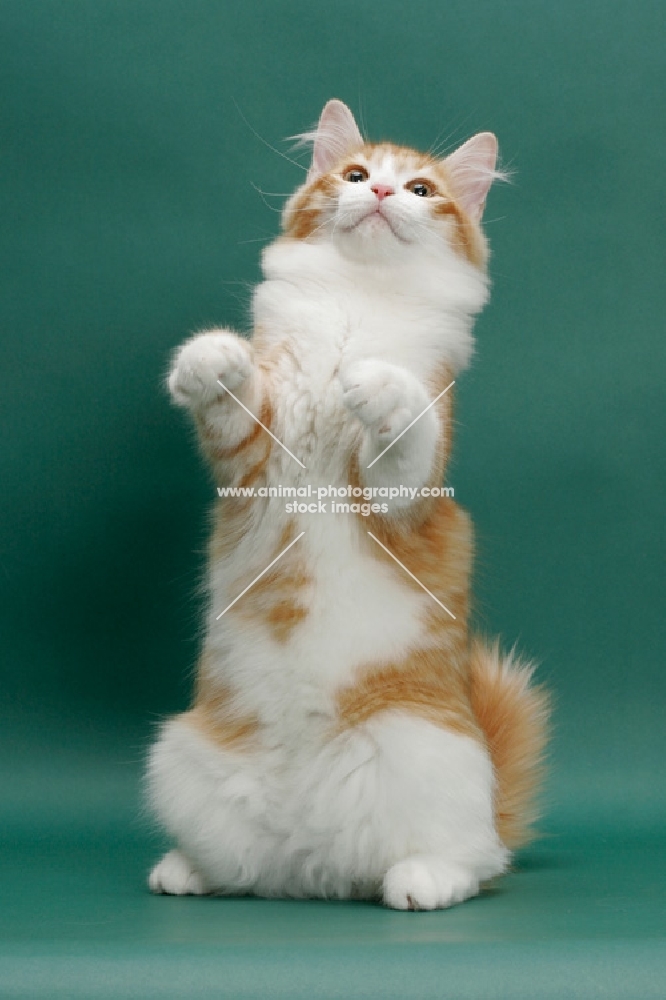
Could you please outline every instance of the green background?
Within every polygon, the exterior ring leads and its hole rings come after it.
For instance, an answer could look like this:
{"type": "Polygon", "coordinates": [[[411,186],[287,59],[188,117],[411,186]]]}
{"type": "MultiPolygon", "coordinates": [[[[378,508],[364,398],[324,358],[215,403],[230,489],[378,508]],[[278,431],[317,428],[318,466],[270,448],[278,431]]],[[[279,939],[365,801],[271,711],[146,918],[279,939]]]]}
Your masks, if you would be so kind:
{"type": "Polygon", "coordinates": [[[205,2],[201,0],[0,0],[1,391],[2,785],[0,789],[0,996],[7,997],[259,997],[642,998],[666,996],[664,566],[664,231],[666,6],[650,0],[506,0],[205,2]],[[141,812],[140,764],[153,727],[162,714],[185,707],[196,652],[206,511],[213,493],[182,415],[170,408],[161,383],[170,350],[190,331],[211,324],[246,325],[248,296],[262,246],[277,232],[280,198],[300,181],[301,171],[266,146],[289,152],[283,138],[309,127],[332,95],[349,102],[370,135],[428,148],[438,137],[451,148],[479,129],[495,130],[514,183],[493,190],[486,215],[492,247],[493,298],[477,325],[478,357],[458,386],[458,426],[450,484],[474,518],[478,532],[477,607],[480,626],[538,659],[558,703],[542,839],[520,856],[517,872],[484,896],[449,912],[399,915],[371,905],[151,898],[143,877],[164,843],[141,812]]]}

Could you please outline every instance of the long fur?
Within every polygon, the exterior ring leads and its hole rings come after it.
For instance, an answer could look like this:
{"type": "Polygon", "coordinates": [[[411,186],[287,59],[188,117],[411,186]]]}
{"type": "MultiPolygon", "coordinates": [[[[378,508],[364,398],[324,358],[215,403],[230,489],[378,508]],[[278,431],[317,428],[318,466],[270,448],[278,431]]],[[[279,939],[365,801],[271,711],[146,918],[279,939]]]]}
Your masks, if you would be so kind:
{"type": "Polygon", "coordinates": [[[544,775],[544,755],[547,743],[551,699],[545,688],[531,684],[535,668],[533,664],[523,662],[512,655],[501,656],[498,640],[489,646],[476,637],[472,643],[470,654],[470,694],[472,709],[486,737],[497,779],[495,811],[498,832],[504,844],[513,850],[523,846],[531,840],[533,825],[538,818],[538,791],[544,775]]]}
{"type": "Polygon", "coordinates": [[[453,382],[472,356],[472,320],[487,300],[487,245],[478,221],[494,174],[495,138],[484,132],[443,162],[401,146],[364,143],[348,109],[332,101],[323,111],[309,175],[285,206],[282,236],[263,253],[264,279],[255,290],[251,341],[219,328],[198,334],[176,351],[168,378],[173,400],[190,412],[218,487],[233,491],[214,504],[209,559],[206,631],[191,709],[165,723],[148,759],[148,793],[153,810],[177,844],[149,875],[153,891],[379,898],[391,908],[414,909],[450,906],[476,893],[483,882],[507,870],[511,849],[528,838],[545,737],[546,697],[530,684],[531,668],[469,639],[468,623],[473,534],[470,519],[452,498],[427,493],[442,484],[451,447],[453,382]],[[268,496],[268,487],[322,488],[350,491],[348,512],[311,511],[268,496]],[[366,489],[380,501],[373,506],[350,502],[366,489]],[[389,495],[400,484],[414,492],[389,495]]]}

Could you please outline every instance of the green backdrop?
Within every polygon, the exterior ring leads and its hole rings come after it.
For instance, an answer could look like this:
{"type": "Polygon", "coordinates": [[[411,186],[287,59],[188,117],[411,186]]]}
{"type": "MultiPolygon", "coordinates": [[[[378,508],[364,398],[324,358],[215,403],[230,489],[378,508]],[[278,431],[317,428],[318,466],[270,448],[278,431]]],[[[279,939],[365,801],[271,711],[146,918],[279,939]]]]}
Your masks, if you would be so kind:
{"type": "Polygon", "coordinates": [[[664,326],[665,5],[657,0],[504,0],[215,2],[206,0],[0,0],[2,284],[0,607],[2,611],[0,996],[6,997],[260,997],[641,998],[666,996],[664,709],[664,326]],[[473,515],[478,531],[477,612],[481,626],[537,658],[558,702],[542,840],[521,855],[517,872],[485,896],[446,913],[396,914],[365,904],[159,899],[146,894],[143,875],[164,843],[140,811],[141,760],[156,720],[185,705],[196,651],[206,510],[213,495],[182,415],[170,408],[161,384],[169,352],[188,332],[211,323],[243,326],[261,247],[277,232],[280,197],[296,185],[302,172],[270,149],[289,150],[283,139],[310,126],[332,95],[349,102],[370,135],[428,148],[439,136],[450,148],[477,130],[495,130],[514,183],[493,190],[486,215],[492,247],[493,298],[477,326],[478,358],[458,384],[458,430],[449,484],[473,515]]]}

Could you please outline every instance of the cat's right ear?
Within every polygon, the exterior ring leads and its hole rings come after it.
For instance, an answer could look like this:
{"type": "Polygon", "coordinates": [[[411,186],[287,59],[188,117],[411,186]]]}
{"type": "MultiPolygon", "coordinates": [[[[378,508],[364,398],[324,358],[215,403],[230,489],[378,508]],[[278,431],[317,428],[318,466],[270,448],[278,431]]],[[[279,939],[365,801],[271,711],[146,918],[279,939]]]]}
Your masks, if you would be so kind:
{"type": "Polygon", "coordinates": [[[487,195],[494,179],[506,179],[507,175],[496,169],[498,146],[496,137],[491,132],[483,132],[472,137],[443,161],[450,176],[455,193],[465,211],[477,222],[481,220],[487,195]]]}
{"type": "Polygon", "coordinates": [[[312,161],[308,174],[308,181],[328,172],[338,161],[348,154],[358,151],[365,143],[350,109],[340,100],[332,99],[324,106],[316,130],[306,136],[313,141],[313,154],[312,161]]]}

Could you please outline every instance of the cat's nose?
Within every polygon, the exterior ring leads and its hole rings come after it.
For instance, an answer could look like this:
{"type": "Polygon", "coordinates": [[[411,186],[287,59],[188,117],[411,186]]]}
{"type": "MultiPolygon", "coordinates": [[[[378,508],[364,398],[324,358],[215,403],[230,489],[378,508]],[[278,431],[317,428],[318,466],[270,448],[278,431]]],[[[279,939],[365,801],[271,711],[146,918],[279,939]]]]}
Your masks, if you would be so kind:
{"type": "Polygon", "coordinates": [[[386,185],[376,184],[371,187],[371,189],[376,195],[379,201],[382,201],[385,197],[389,196],[394,195],[394,191],[393,187],[386,185]]]}

